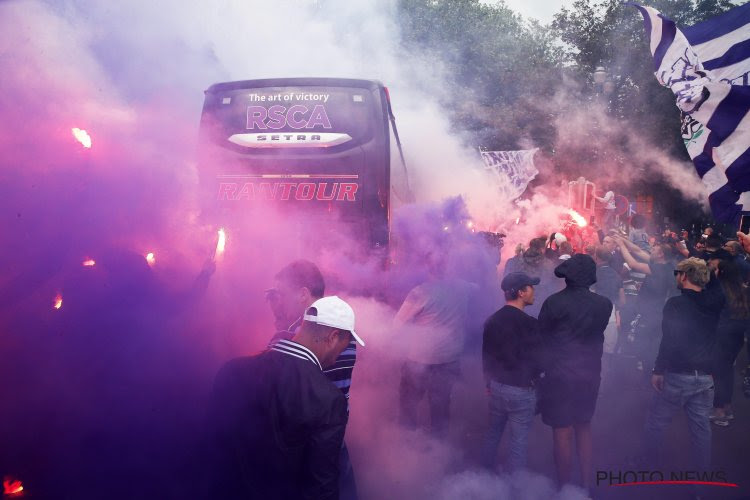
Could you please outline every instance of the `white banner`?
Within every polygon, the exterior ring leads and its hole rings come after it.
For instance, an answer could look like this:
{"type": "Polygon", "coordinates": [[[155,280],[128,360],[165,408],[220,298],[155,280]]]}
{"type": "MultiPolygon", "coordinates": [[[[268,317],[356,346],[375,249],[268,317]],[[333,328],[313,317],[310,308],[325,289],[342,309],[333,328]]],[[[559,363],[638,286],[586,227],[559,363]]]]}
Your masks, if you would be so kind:
{"type": "Polygon", "coordinates": [[[534,164],[533,159],[538,147],[530,150],[508,151],[481,151],[480,153],[485,164],[487,170],[491,171],[498,183],[498,188],[503,195],[511,199],[515,199],[522,195],[528,185],[536,176],[539,173],[534,164]]]}

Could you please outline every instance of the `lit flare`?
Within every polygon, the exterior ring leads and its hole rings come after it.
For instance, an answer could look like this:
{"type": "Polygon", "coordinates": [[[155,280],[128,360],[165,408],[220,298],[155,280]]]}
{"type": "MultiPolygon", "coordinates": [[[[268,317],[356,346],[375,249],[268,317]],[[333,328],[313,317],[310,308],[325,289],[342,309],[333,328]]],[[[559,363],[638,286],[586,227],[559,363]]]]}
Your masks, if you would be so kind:
{"type": "Polygon", "coordinates": [[[223,227],[218,230],[217,246],[216,244],[215,255],[217,259],[221,257],[225,251],[226,239],[226,233],[223,227]]]}
{"type": "Polygon", "coordinates": [[[92,140],[90,136],[86,130],[77,128],[72,128],[72,133],[76,140],[81,143],[84,148],[89,149],[92,147],[92,140]]]}
{"type": "Polygon", "coordinates": [[[86,258],[82,263],[83,266],[86,267],[91,267],[95,266],[96,263],[94,259],[88,258],[86,258]]]}
{"type": "Polygon", "coordinates": [[[580,227],[586,227],[588,224],[585,218],[580,214],[576,211],[572,209],[569,209],[568,212],[571,217],[576,224],[580,227]]]}
{"type": "Polygon", "coordinates": [[[156,260],[153,252],[150,252],[145,255],[145,258],[149,266],[153,266],[155,264],[156,260]]]}
{"type": "Polygon", "coordinates": [[[58,293],[55,297],[53,303],[53,308],[59,310],[62,306],[63,300],[62,295],[58,293]]]}
{"type": "Polygon", "coordinates": [[[4,479],[3,484],[3,495],[17,495],[23,492],[24,489],[21,481],[12,479],[4,479]]]}

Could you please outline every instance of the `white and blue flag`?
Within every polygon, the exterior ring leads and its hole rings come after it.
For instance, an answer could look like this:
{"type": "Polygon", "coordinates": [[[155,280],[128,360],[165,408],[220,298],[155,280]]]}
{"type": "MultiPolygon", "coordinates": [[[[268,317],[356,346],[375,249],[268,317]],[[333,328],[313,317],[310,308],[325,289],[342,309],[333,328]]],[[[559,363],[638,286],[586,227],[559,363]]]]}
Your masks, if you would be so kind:
{"type": "Polygon", "coordinates": [[[750,2],[690,27],[678,28],[675,23],[652,8],[633,4],[642,13],[658,81],[673,91],[682,114],[682,134],[685,145],[699,175],[708,189],[710,205],[715,218],[721,222],[736,223],[742,211],[750,210],[750,2]]]}
{"type": "Polygon", "coordinates": [[[522,195],[528,185],[539,173],[534,164],[534,156],[538,148],[529,150],[507,151],[479,151],[484,162],[486,168],[494,178],[502,197],[511,200],[515,199],[522,195]]]}

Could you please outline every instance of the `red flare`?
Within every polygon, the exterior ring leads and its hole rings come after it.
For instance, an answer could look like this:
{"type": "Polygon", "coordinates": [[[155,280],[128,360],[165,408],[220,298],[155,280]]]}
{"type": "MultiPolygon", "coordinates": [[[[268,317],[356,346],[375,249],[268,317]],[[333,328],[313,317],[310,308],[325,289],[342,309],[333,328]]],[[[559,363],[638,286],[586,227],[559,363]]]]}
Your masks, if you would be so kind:
{"type": "Polygon", "coordinates": [[[3,479],[3,495],[13,496],[20,495],[24,489],[21,481],[10,478],[3,479]]]}
{"type": "Polygon", "coordinates": [[[576,211],[572,209],[569,209],[568,212],[571,217],[576,224],[580,227],[586,227],[588,224],[585,218],[576,211]]]}

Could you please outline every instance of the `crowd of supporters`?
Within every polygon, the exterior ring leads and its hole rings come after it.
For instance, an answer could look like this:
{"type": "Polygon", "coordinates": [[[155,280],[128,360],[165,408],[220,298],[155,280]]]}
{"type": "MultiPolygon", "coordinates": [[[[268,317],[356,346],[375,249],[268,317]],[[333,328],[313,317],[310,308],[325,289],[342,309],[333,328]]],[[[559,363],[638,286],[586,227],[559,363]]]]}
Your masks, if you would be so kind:
{"type": "MultiPolygon", "coordinates": [[[[623,373],[643,386],[652,385],[654,393],[643,435],[641,462],[653,466],[660,461],[662,436],[674,413],[684,410],[687,414],[696,469],[708,470],[711,458],[711,426],[729,427],[735,419],[732,402],[736,374],[743,373],[743,394],[750,399],[750,365],[740,372],[734,369],[739,352],[746,344],[750,361],[750,236],[737,232],[735,237],[723,238],[710,227],[695,235],[666,228],[660,234],[649,235],[643,217],[632,217],[628,229],[597,230],[595,240],[586,242],[577,254],[562,233],[530,240],[526,249],[520,244],[503,269],[507,305],[486,322],[484,350],[485,366],[493,396],[501,393],[502,383],[519,385],[507,374],[508,367],[534,367],[537,378],[520,385],[538,388],[543,421],[553,426],[555,455],[560,484],[567,481],[571,447],[557,431],[573,422],[574,426],[583,486],[589,488],[590,435],[586,432],[597,396],[586,397],[593,382],[598,390],[600,374],[603,380],[602,392],[620,383],[623,373]],[[579,284],[608,299],[613,306],[607,321],[596,320],[583,295],[568,292],[575,283],[560,269],[588,253],[596,264],[596,278],[579,284]],[[593,367],[587,384],[578,379],[577,392],[567,392],[562,381],[572,376],[586,364],[581,357],[597,344],[602,364],[593,367]],[[556,422],[543,414],[551,404],[579,417],[556,422]],[[563,351],[577,361],[566,371],[556,373],[554,359],[563,351]],[[518,312],[500,328],[497,319],[511,305],[529,317],[524,323],[518,312]],[[541,354],[529,355],[536,338],[541,338],[541,354]],[[506,286],[508,281],[527,285],[523,287],[506,286]],[[561,279],[565,275],[566,287],[561,293],[561,279]]],[[[517,455],[529,426],[517,425],[511,428],[511,468],[522,462],[517,455]]],[[[505,387],[505,419],[525,421],[527,409],[514,410],[505,387]]],[[[488,434],[488,447],[495,447],[500,439],[493,423],[488,434]]],[[[492,422],[498,421],[498,402],[490,403],[492,422]]],[[[485,450],[485,458],[495,454],[485,450]]]]}

